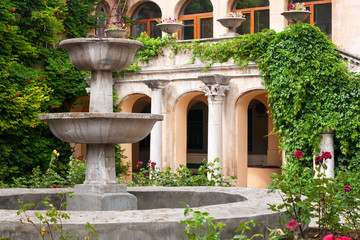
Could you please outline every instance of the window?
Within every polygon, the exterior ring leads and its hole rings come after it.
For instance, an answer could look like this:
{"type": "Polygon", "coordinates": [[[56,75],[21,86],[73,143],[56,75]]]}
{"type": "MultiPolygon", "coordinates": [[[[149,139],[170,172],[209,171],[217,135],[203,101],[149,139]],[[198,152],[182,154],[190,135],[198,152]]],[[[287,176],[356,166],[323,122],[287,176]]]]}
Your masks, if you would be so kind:
{"type": "Polygon", "coordinates": [[[234,2],[233,12],[241,12],[245,15],[246,21],[243,22],[241,26],[236,29],[236,32],[240,34],[246,34],[259,32],[263,29],[269,28],[269,0],[238,0],[234,2]]]}
{"type": "Polygon", "coordinates": [[[293,3],[301,2],[305,2],[305,6],[311,13],[311,14],[304,22],[314,25],[320,28],[323,32],[329,36],[331,36],[332,20],[331,22],[332,10],[331,0],[321,0],[323,1],[315,0],[302,0],[300,1],[293,1],[293,3]]]}
{"type": "Polygon", "coordinates": [[[181,30],[180,39],[184,40],[188,39],[213,38],[213,8],[210,0],[192,0],[187,2],[186,2],[181,11],[180,15],[179,20],[183,21],[184,26],[181,30]]]}
{"type": "MultiPolygon", "coordinates": [[[[104,34],[104,28],[106,25],[106,19],[104,18],[105,19],[98,18],[98,25],[99,27],[95,29],[95,35],[99,36],[103,36],[104,34]]],[[[96,9],[99,15],[106,15],[107,13],[106,9],[103,4],[100,4],[96,9]]]]}
{"type": "Polygon", "coordinates": [[[134,23],[132,27],[132,33],[135,38],[139,37],[142,32],[146,32],[151,38],[161,37],[162,34],[160,29],[156,26],[156,20],[162,19],[161,18],[162,14],[160,8],[154,3],[149,3],[151,2],[143,4],[137,9],[132,19],[134,23]]]}

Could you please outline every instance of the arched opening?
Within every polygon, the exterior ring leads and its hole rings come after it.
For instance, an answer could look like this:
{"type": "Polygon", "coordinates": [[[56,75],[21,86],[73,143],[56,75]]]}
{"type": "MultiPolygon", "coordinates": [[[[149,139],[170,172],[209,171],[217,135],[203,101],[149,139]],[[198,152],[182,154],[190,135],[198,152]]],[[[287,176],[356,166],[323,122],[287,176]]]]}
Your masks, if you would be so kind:
{"type": "Polygon", "coordinates": [[[269,4],[269,0],[235,0],[232,8],[234,12],[242,12],[245,16],[246,20],[236,30],[237,33],[242,34],[247,34],[259,32],[264,29],[268,29],[270,25],[269,4]]]}
{"type": "MultiPolygon", "coordinates": [[[[150,159],[150,133],[147,137],[140,141],[132,144],[132,172],[137,172],[139,171],[138,164],[137,164],[140,160],[143,164],[143,166],[146,166],[150,159]]],[[[134,113],[151,113],[151,100],[148,96],[144,96],[140,98],[133,104],[132,111],[134,113]]]]}
{"type": "Polygon", "coordinates": [[[269,177],[273,173],[280,173],[281,158],[277,136],[272,132],[273,128],[272,117],[268,115],[267,98],[264,90],[255,90],[242,95],[236,103],[236,132],[235,136],[236,148],[236,159],[238,183],[239,186],[250,187],[267,188],[272,179],[269,177]]]}
{"type": "Polygon", "coordinates": [[[182,40],[192,39],[209,38],[213,38],[213,8],[212,4],[210,0],[188,0],[183,6],[180,12],[179,20],[183,22],[184,26],[181,30],[181,34],[180,35],[182,40]]]}
{"type": "Polygon", "coordinates": [[[206,103],[203,95],[202,95],[191,100],[188,107],[187,120],[187,166],[190,170],[195,171],[203,164],[203,160],[207,158],[208,128],[208,107],[206,103]]]}
{"type": "Polygon", "coordinates": [[[163,36],[162,35],[161,30],[155,25],[157,24],[156,20],[160,20],[162,16],[161,10],[158,5],[152,2],[148,2],[139,6],[137,10],[135,12],[132,18],[134,24],[132,27],[132,34],[135,38],[139,37],[142,32],[144,32],[148,34],[151,38],[155,38],[163,36]]]}
{"type": "MultiPolygon", "coordinates": [[[[121,148],[124,149],[123,155],[127,156],[124,160],[123,164],[129,164],[130,168],[129,170],[130,176],[124,180],[128,181],[132,180],[132,172],[139,172],[138,164],[137,166],[138,161],[144,161],[144,164],[148,162],[150,158],[150,133],[146,138],[137,143],[121,144],[121,148]]],[[[122,112],[135,113],[151,113],[151,100],[149,96],[142,94],[133,94],[121,100],[121,106],[122,112]]]]}
{"type": "Polygon", "coordinates": [[[259,167],[266,166],[267,164],[268,134],[268,116],[266,107],[260,100],[254,99],[249,103],[248,110],[248,167],[259,167]]]}
{"type": "Polygon", "coordinates": [[[181,165],[187,166],[192,170],[196,170],[199,165],[207,154],[207,123],[208,113],[207,100],[203,92],[191,92],[181,96],[176,103],[174,109],[174,132],[173,136],[174,150],[174,156],[173,161],[169,162],[172,169],[176,169],[181,165]]]}

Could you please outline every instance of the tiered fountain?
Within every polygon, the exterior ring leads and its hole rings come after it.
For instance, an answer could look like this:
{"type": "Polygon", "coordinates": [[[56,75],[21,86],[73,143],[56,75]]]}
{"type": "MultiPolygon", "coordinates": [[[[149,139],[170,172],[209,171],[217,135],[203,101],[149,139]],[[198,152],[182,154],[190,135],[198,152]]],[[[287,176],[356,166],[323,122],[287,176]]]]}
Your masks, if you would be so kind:
{"type": "Polygon", "coordinates": [[[124,39],[110,38],[80,38],[78,39],[70,39],[60,42],[60,47],[68,51],[70,59],[74,66],[82,70],[91,71],[90,98],[90,106],[89,113],[64,113],[40,114],[38,119],[46,121],[54,135],[65,142],[87,144],[86,178],[84,184],[75,185],[75,197],[67,199],[68,203],[67,210],[122,210],[137,209],[137,198],[127,192],[125,184],[117,184],[115,169],[115,151],[114,144],[138,142],[149,134],[155,122],[163,119],[162,115],[127,113],[113,113],[113,83],[112,72],[118,71],[127,68],[133,61],[136,51],[144,45],[137,41],[124,39]]]}

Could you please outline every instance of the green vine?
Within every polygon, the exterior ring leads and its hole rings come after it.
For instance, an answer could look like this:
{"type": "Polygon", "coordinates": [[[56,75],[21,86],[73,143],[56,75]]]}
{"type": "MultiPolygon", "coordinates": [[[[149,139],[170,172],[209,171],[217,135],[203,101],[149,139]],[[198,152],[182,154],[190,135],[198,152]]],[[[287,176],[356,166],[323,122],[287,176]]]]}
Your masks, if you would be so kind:
{"type": "Polygon", "coordinates": [[[265,30],[259,33],[239,36],[235,38],[216,42],[204,42],[194,41],[190,43],[183,43],[150,39],[146,35],[142,35],[139,40],[145,44],[145,49],[138,52],[138,61],[148,62],[150,58],[160,55],[156,53],[169,45],[174,54],[185,51],[191,54],[189,64],[194,63],[196,58],[206,63],[203,70],[205,71],[215,63],[222,63],[232,59],[237,66],[245,67],[251,61],[255,62],[259,68],[267,92],[271,114],[274,118],[274,130],[278,136],[281,148],[288,153],[301,149],[307,157],[302,159],[301,166],[312,166],[312,156],[319,151],[320,133],[326,130],[335,130],[335,148],[338,167],[342,166],[353,167],[357,166],[360,159],[357,153],[360,147],[359,135],[360,131],[360,98],[359,77],[348,71],[341,60],[335,45],[317,27],[300,23],[287,27],[284,31],[277,33],[272,30],[265,30]]]}

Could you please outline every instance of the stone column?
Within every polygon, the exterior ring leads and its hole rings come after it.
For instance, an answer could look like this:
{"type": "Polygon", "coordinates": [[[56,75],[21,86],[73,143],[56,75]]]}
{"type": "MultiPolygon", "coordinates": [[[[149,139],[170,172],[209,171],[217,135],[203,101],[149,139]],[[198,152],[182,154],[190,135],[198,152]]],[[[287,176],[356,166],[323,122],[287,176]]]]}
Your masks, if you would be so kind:
{"type": "Polygon", "coordinates": [[[230,77],[224,75],[216,74],[211,75],[202,75],[198,77],[205,85],[200,88],[205,92],[205,94],[208,98],[208,136],[208,163],[213,162],[216,158],[220,158],[220,162],[215,164],[215,167],[222,167],[222,114],[222,107],[225,95],[225,91],[229,90],[230,87],[226,85],[230,79],[230,77]]]}
{"type": "Polygon", "coordinates": [[[273,29],[278,32],[282,31],[287,25],[287,20],[280,14],[283,12],[288,10],[288,5],[290,1],[291,0],[270,0],[269,4],[270,18],[270,29],[273,29]]]}
{"type": "MultiPolygon", "coordinates": [[[[156,163],[156,169],[162,170],[162,122],[158,120],[155,124],[151,132],[150,139],[150,160],[156,163]]],[[[151,110],[151,114],[162,114],[162,89],[165,88],[170,81],[168,80],[159,79],[157,80],[148,80],[144,82],[152,91],[151,110]]]]}
{"type": "Polygon", "coordinates": [[[331,130],[321,133],[322,137],[322,139],[320,143],[320,154],[323,152],[330,152],[332,156],[332,158],[325,161],[327,168],[325,171],[326,177],[330,178],[334,178],[334,167],[335,163],[334,148],[334,139],[333,132],[334,131],[331,130]]]}

